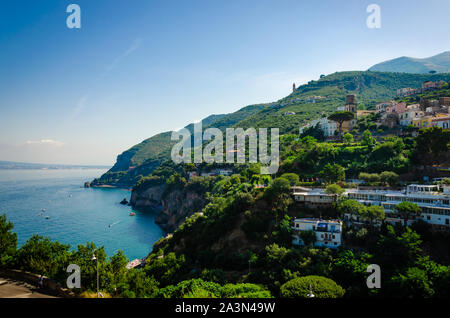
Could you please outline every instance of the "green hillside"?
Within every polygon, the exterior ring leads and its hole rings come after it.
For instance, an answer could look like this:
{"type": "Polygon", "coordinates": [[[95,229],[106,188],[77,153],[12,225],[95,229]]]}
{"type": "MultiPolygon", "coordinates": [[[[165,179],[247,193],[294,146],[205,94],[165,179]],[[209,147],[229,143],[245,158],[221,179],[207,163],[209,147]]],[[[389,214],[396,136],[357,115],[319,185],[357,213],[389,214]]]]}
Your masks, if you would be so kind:
{"type": "Polygon", "coordinates": [[[434,71],[438,73],[446,73],[450,72],[450,50],[437,55],[427,58],[422,59],[409,57],[402,57],[391,60],[374,65],[368,70],[373,71],[394,72],[417,73],[429,73],[430,71],[434,71]]]}
{"type": "Polygon", "coordinates": [[[338,106],[344,106],[346,94],[356,94],[360,109],[374,109],[376,103],[394,98],[397,89],[407,87],[420,87],[424,81],[450,80],[450,74],[417,74],[353,71],[355,72],[341,72],[332,74],[298,87],[295,92],[273,104],[267,106],[259,112],[238,123],[237,126],[245,128],[250,127],[280,127],[280,133],[295,133],[300,125],[334,112],[338,106]],[[313,103],[304,102],[312,96],[325,97],[313,103]],[[286,112],[295,112],[295,115],[285,115],[286,112]]]}
{"type": "MultiPolygon", "coordinates": [[[[172,146],[177,142],[171,140],[172,131],[156,134],[127,150],[118,156],[115,165],[106,173],[92,182],[92,186],[111,185],[125,187],[132,187],[140,177],[148,175],[165,160],[169,160],[172,146]]],[[[213,126],[222,129],[227,127],[231,127],[245,118],[254,114],[263,108],[265,105],[252,105],[243,108],[233,113],[229,114],[211,115],[202,120],[203,128],[213,126]]],[[[193,122],[185,127],[193,133],[193,122]]]]}
{"type": "MultiPolygon", "coordinates": [[[[281,134],[297,132],[300,125],[334,112],[338,106],[344,106],[346,94],[356,94],[360,109],[373,109],[376,103],[394,98],[397,89],[405,87],[420,87],[423,82],[428,80],[435,81],[439,80],[450,81],[450,74],[415,74],[360,71],[334,73],[298,87],[296,91],[274,103],[245,106],[234,113],[223,115],[211,115],[203,120],[203,128],[215,127],[223,130],[228,127],[247,127],[263,128],[278,127],[281,134]],[[313,103],[307,100],[313,96],[321,96],[313,103]],[[296,112],[287,116],[285,112],[296,112]]],[[[93,181],[93,185],[100,185],[105,184],[132,187],[141,176],[145,176],[152,172],[162,161],[170,159],[170,151],[174,143],[170,140],[172,132],[166,132],[154,136],[133,147],[119,155],[116,163],[113,168],[100,178],[93,181]]],[[[193,123],[185,127],[191,130],[193,129],[193,123]]]]}

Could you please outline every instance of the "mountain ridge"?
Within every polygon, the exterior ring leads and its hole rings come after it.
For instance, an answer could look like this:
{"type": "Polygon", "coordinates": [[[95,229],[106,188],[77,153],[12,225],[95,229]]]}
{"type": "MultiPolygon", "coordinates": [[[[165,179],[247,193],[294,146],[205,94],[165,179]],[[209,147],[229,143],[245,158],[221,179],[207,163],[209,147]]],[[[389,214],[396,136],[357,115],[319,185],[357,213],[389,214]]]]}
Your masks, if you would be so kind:
{"type": "Polygon", "coordinates": [[[417,58],[404,56],[379,63],[374,65],[367,70],[372,71],[395,72],[411,73],[415,73],[422,74],[429,73],[434,71],[437,73],[446,73],[450,72],[450,51],[446,51],[430,57],[424,58],[417,58]]]}

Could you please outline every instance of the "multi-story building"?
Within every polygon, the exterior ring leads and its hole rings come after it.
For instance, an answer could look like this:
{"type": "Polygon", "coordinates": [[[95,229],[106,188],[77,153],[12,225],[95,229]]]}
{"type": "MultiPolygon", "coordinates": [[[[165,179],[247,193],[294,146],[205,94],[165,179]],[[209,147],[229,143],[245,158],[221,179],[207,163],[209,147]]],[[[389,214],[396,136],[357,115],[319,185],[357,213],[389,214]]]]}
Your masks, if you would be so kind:
{"type": "Polygon", "coordinates": [[[387,220],[392,223],[396,221],[400,222],[402,221],[398,215],[395,215],[395,206],[404,201],[415,203],[423,210],[419,218],[430,224],[448,229],[450,228],[450,195],[444,192],[439,192],[438,186],[434,185],[408,185],[405,191],[365,190],[351,189],[346,192],[346,196],[350,199],[356,200],[366,205],[381,205],[385,209],[387,220]]]}
{"type": "Polygon", "coordinates": [[[408,126],[413,124],[413,120],[416,120],[424,116],[425,114],[424,112],[420,110],[420,105],[418,104],[415,104],[407,106],[404,112],[399,113],[399,122],[401,126],[408,126]]]}
{"type": "Polygon", "coordinates": [[[396,102],[392,101],[388,101],[390,102],[386,102],[378,103],[376,106],[376,114],[386,112],[386,109],[392,107],[394,107],[396,104],[396,102]]]}
{"type": "Polygon", "coordinates": [[[450,97],[441,97],[439,100],[440,105],[443,106],[450,106],[450,97]]]}
{"type": "Polygon", "coordinates": [[[447,116],[437,117],[433,119],[431,125],[445,129],[450,129],[450,117],[448,114],[447,116]]]}
{"type": "Polygon", "coordinates": [[[408,87],[406,88],[402,88],[397,90],[397,96],[400,97],[404,97],[414,95],[420,93],[421,90],[419,89],[415,89],[408,87]]]}
{"type": "Polygon", "coordinates": [[[384,112],[381,118],[381,124],[390,128],[394,128],[394,127],[398,126],[399,122],[399,114],[398,114],[394,112],[386,112],[385,114],[384,112]]]}
{"type": "MultiPolygon", "coordinates": [[[[386,214],[386,221],[391,223],[402,222],[402,220],[395,212],[395,206],[404,201],[415,203],[422,209],[422,213],[419,218],[432,225],[445,228],[450,230],[450,186],[445,186],[443,192],[440,192],[439,187],[435,185],[414,185],[408,185],[406,189],[402,191],[384,190],[373,190],[347,189],[343,195],[349,199],[353,199],[367,205],[380,205],[384,207],[386,214]]],[[[312,189],[293,187],[293,193],[294,197],[297,202],[302,203],[307,207],[312,208],[330,208],[336,200],[336,196],[331,194],[326,194],[323,189],[312,189]]],[[[412,219],[410,223],[415,222],[412,219]]]]}
{"type": "Polygon", "coordinates": [[[421,129],[423,128],[427,128],[431,127],[432,119],[436,117],[432,116],[424,116],[422,117],[416,118],[412,120],[412,125],[417,128],[421,129]]]}
{"type": "Polygon", "coordinates": [[[292,228],[294,232],[293,237],[293,244],[300,245],[304,245],[304,243],[300,236],[300,232],[305,231],[313,231],[316,235],[316,240],[314,244],[316,246],[322,247],[335,248],[339,247],[342,243],[342,222],[337,220],[323,220],[308,218],[303,218],[294,220],[294,225],[292,228]]]}
{"type": "Polygon", "coordinates": [[[443,83],[443,81],[434,82],[432,81],[427,81],[422,84],[422,92],[423,92],[434,89],[440,89],[442,87],[443,83]]]}
{"type": "Polygon", "coordinates": [[[404,102],[400,102],[402,103],[394,103],[393,105],[386,107],[386,112],[389,113],[401,113],[405,111],[406,109],[406,103],[404,102]]]}

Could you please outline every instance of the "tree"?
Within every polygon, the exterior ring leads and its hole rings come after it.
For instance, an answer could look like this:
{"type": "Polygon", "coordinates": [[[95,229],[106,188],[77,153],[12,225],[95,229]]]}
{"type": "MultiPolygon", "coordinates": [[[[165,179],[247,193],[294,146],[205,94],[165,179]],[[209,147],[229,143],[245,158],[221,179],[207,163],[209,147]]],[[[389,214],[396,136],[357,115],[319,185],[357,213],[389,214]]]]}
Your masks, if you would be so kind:
{"type": "Polygon", "coordinates": [[[398,182],[399,175],[394,172],[390,171],[385,171],[380,174],[380,180],[385,183],[389,184],[391,186],[396,185],[398,182]]]}
{"type": "Polygon", "coordinates": [[[435,126],[433,127],[419,130],[419,134],[416,139],[417,144],[416,151],[416,155],[422,162],[426,162],[427,164],[438,163],[440,159],[442,153],[445,158],[450,148],[450,131],[435,126]]]}
{"type": "Polygon", "coordinates": [[[380,236],[373,251],[374,256],[373,263],[384,267],[386,273],[397,273],[406,269],[406,268],[414,266],[422,253],[421,245],[422,241],[419,234],[413,231],[408,226],[401,235],[397,235],[393,227],[388,224],[384,231],[385,233],[380,236]]]}
{"type": "Polygon", "coordinates": [[[364,205],[357,201],[353,200],[346,200],[339,203],[338,202],[337,208],[338,212],[343,216],[344,216],[349,213],[350,218],[350,222],[353,223],[353,216],[356,215],[364,215],[366,207],[364,205]]]}
{"type": "Polygon", "coordinates": [[[281,177],[279,178],[274,179],[272,183],[268,189],[272,191],[272,195],[273,195],[276,197],[284,193],[289,193],[290,191],[290,181],[286,179],[281,177]]]}
{"type": "Polygon", "coordinates": [[[11,264],[16,253],[17,243],[17,234],[10,231],[13,229],[13,224],[6,219],[6,215],[0,215],[0,268],[6,268],[11,264]]]}
{"type": "Polygon", "coordinates": [[[370,148],[372,148],[376,143],[375,137],[374,139],[370,131],[366,129],[363,133],[363,136],[361,141],[361,145],[366,146],[370,148]]]}
{"type": "Polygon", "coordinates": [[[291,186],[295,186],[299,181],[299,176],[297,174],[293,173],[285,173],[281,175],[281,178],[287,179],[290,183],[291,186]]]}
{"type": "Polygon", "coordinates": [[[341,298],[345,294],[345,290],[335,282],[328,278],[320,276],[306,276],[302,277],[295,278],[282,285],[280,291],[281,297],[288,298],[307,298],[311,291],[316,298],[341,298]]]}
{"type": "Polygon", "coordinates": [[[348,132],[346,132],[343,137],[345,143],[349,144],[353,142],[354,138],[353,139],[353,135],[348,132]]]}
{"type": "Polygon", "coordinates": [[[413,217],[418,216],[421,214],[421,209],[417,204],[406,201],[404,201],[395,206],[394,210],[398,213],[400,214],[401,218],[403,218],[404,222],[404,226],[406,227],[409,219],[413,217]]]}
{"type": "Polygon", "coordinates": [[[316,234],[314,231],[310,230],[305,230],[307,231],[299,231],[299,236],[303,242],[305,246],[313,246],[316,241],[316,234]]]}
{"type": "Polygon", "coordinates": [[[393,296],[403,298],[411,297],[416,298],[429,298],[434,295],[434,291],[431,286],[430,282],[427,276],[426,272],[416,267],[408,268],[405,274],[401,273],[391,278],[391,280],[388,285],[388,289],[393,296]]]}
{"type": "Polygon", "coordinates": [[[304,130],[300,136],[300,138],[303,138],[309,136],[314,137],[316,140],[321,141],[325,140],[325,136],[324,132],[318,123],[317,125],[309,127],[308,127],[305,129],[304,130]]]}
{"type": "Polygon", "coordinates": [[[48,238],[37,235],[33,235],[18,251],[18,263],[21,269],[54,278],[59,275],[64,271],[68,264],[69,250],[70,246],[57,242],[53,242],[48,238]]]}
{"type": "Polygon", "coordinates": [[[339,164],[335,164],[331,165],[329,163],[325,165],[323,169],[320,173],[323,178],[326,182],[332,183],[336,183],[336,182],[345,180],[345,169],[341,166],[339,164]]]}
{"type": "Polygon", "coordinates": [[[359,257],[356,256],[353,251],[346,249],[341,251],[336,259],[332,262],[332,277],[335,281],[346,289],[346,296],[351,296],[361,297],[368,293],[368,289],[366,284],[367,274],[367,268],[370,263],[370,259],[371,255],[364,253],[359,257]]]}
{"type": "Polygon", "coordinates": [[[325,193],[330,194],[341,195],[345,190],[337,184],[329,184],[325,189],[325,193]]]}
{"type": "Polygon", "coordinates": [[[335,121],[338,125],[338,127],[339,135],[342,136],[342,126],[344,122],[354,119],[354,115],[352,112],[346,111],[339,111],[332,114],[327,118],[330,120],[335,121]]]}
{"type": "Polygon", "coordinates": [[[369,220],[371,225],[375,222],[373,221],[383,221],[385,218],[385,212],[383,207],[378,205],[374,205],[366,207],[364,214],[365,218],[369,220]]]}
{"type": "Polygon", "coordinates": [[[359,179],[363,180],[365,183],[370,184],[368,183],[378,182],[380,181],[380,177],[379,175],[375,173],[371,173],[361,172],[359,175],[359,179]]]}

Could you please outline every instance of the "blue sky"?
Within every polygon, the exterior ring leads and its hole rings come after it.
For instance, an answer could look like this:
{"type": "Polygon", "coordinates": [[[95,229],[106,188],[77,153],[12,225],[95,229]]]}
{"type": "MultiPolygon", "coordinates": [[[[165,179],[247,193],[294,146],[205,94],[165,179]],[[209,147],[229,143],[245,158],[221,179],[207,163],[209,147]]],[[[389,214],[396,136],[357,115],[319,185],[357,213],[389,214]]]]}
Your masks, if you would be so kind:
{"type": "Polygon", "coordinates": [[[332,0],[311,1],[287,0],[167,1],[69,0],[2,0],[0,8],[0,160],[71,164],[113,164],[118,154],[137,143],[157,133],[179,128],[214,113],[228,113],[250,104],[276,101],[290,93],[293,81],[299,84],[336,71],[364,70],[381,61],[402,56],[427,57],[449,50],[450,2],[441,0],[427,1],[398,0],[394,1],[332,0]],[[66,6],[76,2],[81,8],[82,29],[68,29],[66,25],[66,6]],[[366,7],[373,2],[381,6],[382,25],[380,29],[368,29],[366,7]]]}

